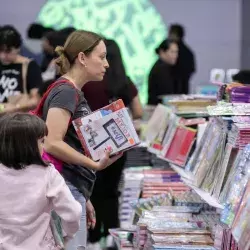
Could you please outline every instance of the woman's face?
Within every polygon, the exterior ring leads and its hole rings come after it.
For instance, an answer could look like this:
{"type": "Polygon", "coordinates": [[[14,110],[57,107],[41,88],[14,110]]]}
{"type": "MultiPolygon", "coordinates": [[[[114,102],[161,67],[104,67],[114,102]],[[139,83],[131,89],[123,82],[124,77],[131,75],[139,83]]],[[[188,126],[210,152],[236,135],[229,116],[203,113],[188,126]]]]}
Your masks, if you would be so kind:
{"type": "Polygon", "coordinates": [[[178,57],[178,45],[175,43],[171,43],[168,50],[165,51],[161,50],[160,53],[160,58],[165,62],[171,65],[175,65],[178,57]]]}
{"type": "Polygon", "coordinates": [[[88,80],[91,81],[102,81],[107,69],[109,66],[108,62],[106,58],[107,51],[106,50],[106,46],[103,41],[100,41],[100,42],[88,56],[85,56],[84,61],[84,66],[86,70],[88,80]]]}

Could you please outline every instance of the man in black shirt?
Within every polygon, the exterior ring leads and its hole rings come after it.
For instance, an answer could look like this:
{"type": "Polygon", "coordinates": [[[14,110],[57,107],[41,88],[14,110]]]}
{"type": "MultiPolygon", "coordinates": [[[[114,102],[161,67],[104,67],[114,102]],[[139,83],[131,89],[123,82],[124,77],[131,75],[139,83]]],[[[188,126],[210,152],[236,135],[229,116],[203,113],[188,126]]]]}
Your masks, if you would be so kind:
{"type": "Polygon", "coordinates": [[[20,55],[20,49],[22,42],[21,36],[14,27],[7,25],[0,28],[0,102],[5,104],[4,112],[27,111],[34,108],[37,104],[39,100],[38,92],[38,88],[42,83],[41,72],[39,67],[36,62],[20,55]]]}
{"type": "Polygon", "coordinates": [[[189,90],[189,82],[192,75],[195,72],[196,68],[195,57],[191,49],[185,44],[184,39],[185,35],[185,31],[184,27],[178,24],[174,24],[170,26],[168,38],[177,42],[179,50],[178,58],[175,67],[174,65],[174,69],[176,80],[176,85],[175,94],[188,94],[189,90]]]}

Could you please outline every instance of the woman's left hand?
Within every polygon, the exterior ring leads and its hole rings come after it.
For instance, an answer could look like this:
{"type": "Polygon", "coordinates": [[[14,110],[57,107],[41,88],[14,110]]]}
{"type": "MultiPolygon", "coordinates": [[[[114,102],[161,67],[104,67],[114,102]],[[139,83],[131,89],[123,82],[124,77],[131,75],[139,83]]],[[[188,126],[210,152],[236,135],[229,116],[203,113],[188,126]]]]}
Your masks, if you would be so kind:
{"type": "Polygon", "coordinates": [[[86,209],[87,221],[87,225],[88,229],[94,229],[96,224],[96,219],[95,210],[90,200],[88,200],[86,204],[86,209]]]}

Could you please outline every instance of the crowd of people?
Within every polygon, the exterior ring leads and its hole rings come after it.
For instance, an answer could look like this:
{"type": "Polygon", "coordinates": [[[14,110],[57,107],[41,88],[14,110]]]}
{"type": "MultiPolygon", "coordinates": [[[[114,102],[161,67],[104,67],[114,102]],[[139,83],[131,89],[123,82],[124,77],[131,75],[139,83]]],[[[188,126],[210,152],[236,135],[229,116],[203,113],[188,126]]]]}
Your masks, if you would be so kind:
{"type": "MultiPolygon", "coordinates": [[[[86,115],[121,98],[129,109],[133,119],[141,118],[143,113],[138,90],[126,72],[119,47],[116,41],[102,37],[96,33],[75,29],[71,27],[60,30],[46,28],[39,24],[32,24],[28,31],[28,38],[24,42],[19,33],[13,26],[8,25],[0,27],[0,133],[1,137],[0,152],[0,203],[0,249],[9,250],[33,250],[57,249],[57,242],[51,228],[51,211],[55,211],[61,222],[66,250],[86,249],[88,239],[88,249],[101,249],[100,241],[104,236],[107,241],[107,247],[115,247],[110,239],[108,229],[119,227],[118,204],[119,195],[118,186],[126,159],[126,153],[112,157],[107,149],[104,157],[97,163],[86,157],[71,121],[86,115]],[[51,161],[54,166],[46,164],[51,161]],[[32,114],[27,112],[33,110],[32,114]]],[[[194,55],[184,42],[184,28],[179,25],[171,25],[168,38],[162,42],[156,50],[158,58],[149,74],[148,87],[148,104],[155,105],[160,102],[159,95],[187,93],[190,79],[195,70],[195,62],[194,55]]]]}

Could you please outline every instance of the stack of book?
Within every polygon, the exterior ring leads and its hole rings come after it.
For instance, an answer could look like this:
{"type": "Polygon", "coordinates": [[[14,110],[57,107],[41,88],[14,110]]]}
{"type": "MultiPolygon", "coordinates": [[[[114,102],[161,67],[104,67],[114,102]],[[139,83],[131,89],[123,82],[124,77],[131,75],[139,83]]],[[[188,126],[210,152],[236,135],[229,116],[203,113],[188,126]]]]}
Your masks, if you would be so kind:
{"type": "Polygon", "coordinates": [[[176,114],[181,115],[190,114],[195,115],[195,116],[199,114],[206,115],[207,113],[207,106],[212,105],[213,105],[217,102],[214,100],[196,99],[194,100],[172,100],[168,102],[169,104],[170,105],[174,107],[174,110],[176,114]]]}
{"type": "Polygon", "coordinates": [[[133,250],[133,245],[131,241],[129,240],[134,233],[135,233],[135,228],[134,230],[132,226],[131,228],[125,229],[110,229],[109,232],[110,234],[113,238],[114,239],[117,246],[119,250],[133,250]]]}
{"type": "Polygon", "coordinates": [[[135,215],[135,211],[131,208],[130,202],[139,199],[141,191],[141,183],[144,177],[143,171],[144,169],[148,169],[151,167],[137,167],[135,168],[129,168],[125,169],[123,176],[122,189],[120,203],[120,212],[119,210],[120,223],[121,227],[128,227],[132,225],[134,220],[135,215]]]}
{"type": "Polygon", "coordinates": [[[250,103],[250,87],[248,86],[238,86],[231,89],[230,94],[229,101],[233,103],[250,103]]]}
{"type": "Polygon", "coordinates": [[[152,197],[150,196],[157,195],[166,193],[170,191],[174,193],[180,193],[184,191],[190,190],[191,189],[187,185],[182,182],[180,177],[175,171],[171,170],[155,169],[151,169],[153,170],[144,170],[143,174],[142,195],[143,198],[152,197]]]}
{"type": "Polygon", "coordinates": [[[133,148],[130,150],[126,152],[126,159],[125,168],[133,166],[134,167],[146,166],[150,166],[151,164],[151,159],[152,157],[150,152],[148,152],[147,147],[142,145],[138,145],[140,146],[133,148]]]}
{"type": "Polygon", "coordinates": [[[144,212],[137,223],[137,228],[134,241],[134,249],[159,249],[157,248],[165,249],[214,249],[213,246],[214,242],[212,233],[209,229],[219,222],[219,217],[214,213],[202,214],[196,215],[200,213],[200,209],[193,206],[166,206],[155,206],[149,211],[144,212]]]}

